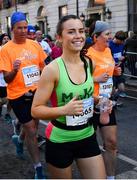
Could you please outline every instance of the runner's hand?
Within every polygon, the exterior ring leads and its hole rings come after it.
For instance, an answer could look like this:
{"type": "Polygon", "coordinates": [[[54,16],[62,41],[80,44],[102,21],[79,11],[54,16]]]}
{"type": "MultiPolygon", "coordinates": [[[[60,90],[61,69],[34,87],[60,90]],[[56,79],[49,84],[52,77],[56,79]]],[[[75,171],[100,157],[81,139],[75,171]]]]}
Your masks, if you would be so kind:
{"type": "Polygon", "coordinates": [[[21,63],[21,60],[18,60],[18,59],[14,61],[13,65],[13,69],[14,71],[18,71],[20,67],[21,63]]]}
{"type": "Polygon", "coordinates": [[[115,66],[113,75],[118,76],[120,76],[122,72],[122,71],[121,67],[117,66],[115,66]]]}
{"type": "Polygon", "coordinates": [[[81,100],[77,100],[77,97],[74,97],[71,101],[64,106],[65,108],[66,115],[70,115],[68,116],[73,115],[78,115],[82,114],[83,110],[83,101],[81,100]]]}

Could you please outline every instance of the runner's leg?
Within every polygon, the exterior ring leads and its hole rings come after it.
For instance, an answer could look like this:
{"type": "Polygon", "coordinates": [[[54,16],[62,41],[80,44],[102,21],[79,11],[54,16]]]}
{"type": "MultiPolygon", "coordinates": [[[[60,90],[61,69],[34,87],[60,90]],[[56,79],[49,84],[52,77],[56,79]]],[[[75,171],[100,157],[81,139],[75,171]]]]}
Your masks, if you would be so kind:
{"type": "Polygon", "coordinates": [[[32,120],[28,122],[24,124],[23,125],[23,130],[25,131],[26,139],[25,137],[27,147],[29,152],[30,153],[34,164],[40,163],[39,162],[39,152],[37,144],[37,140],[36,136],[37,130],[35,124],[35,122],[36,121],[32,120]]]}
{"type": "Polygon", "coordinates": [[[115,168],[116,162],[117,146],[117,126],[115,125],[111,126],[105,126],[100,129],[103,141],[104,148],[105,150],[103,154],[104,159],[106,168],[107,176],[115,176],[115,168]]]}
{"type": "Polygon", "coordinates": [[[81,158],[77,160],[77,164],[80,170],[81,174],[84,179],[104,179],[106,178],[105,167],[104,162],[102,156],[103,155],[97,155],[97,156],[86,158],[81,158]]]}
{"type": "Polygon", "coordinates": [[[50,178],[55,179],[65,179],[63,178],[68,179],[72,179],[72,169],[71,164],[69,167],[65,168],[58,168],[48,163],[48,170],[51,176],[50,178]]]}

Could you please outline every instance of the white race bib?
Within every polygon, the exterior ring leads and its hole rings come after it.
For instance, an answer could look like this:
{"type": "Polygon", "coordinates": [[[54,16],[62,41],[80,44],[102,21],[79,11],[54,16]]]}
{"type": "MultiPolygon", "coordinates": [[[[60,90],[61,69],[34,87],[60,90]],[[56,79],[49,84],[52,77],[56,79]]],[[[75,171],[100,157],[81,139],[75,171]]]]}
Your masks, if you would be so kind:
{"type": "Polygon", "coordinates": [[[109,98],[111,96],[113,85],[113,81],[111,76],[110,78],[107,78],[109,79],[105,82],[101,83],[99,83],[99,96],[103,95],[101,94],[106,94],[109,98]]]}
{"type": "Polygon", "coordinates": [[[39,68],[35,65],[31,65],[33,66],[30,66],[22,68],[22,72],[24,80],[24,82],[26,86],[27,88],[27,86],[31,86],[38,82],[40,78],[40,73],[39,68]]]}
{"type": "Polygon", "coordinates": [[[114,58],[119,58],[123,55],[122,54],[121,52],[117,52],[119,53],[114,53],[113,57],[114,55],[114,58]]]}
{"type": "Polygon", "coordinates": [[[93,115],[93,110],[94,100],[91,96],[90,98],[86,99],[83,100],[83,109],[84,109],[82,114],[80,115],[66,116],[66,125],[69,126],[76,126],[86,124],[88,122],[88,118],[92,117],[93,115]]]}

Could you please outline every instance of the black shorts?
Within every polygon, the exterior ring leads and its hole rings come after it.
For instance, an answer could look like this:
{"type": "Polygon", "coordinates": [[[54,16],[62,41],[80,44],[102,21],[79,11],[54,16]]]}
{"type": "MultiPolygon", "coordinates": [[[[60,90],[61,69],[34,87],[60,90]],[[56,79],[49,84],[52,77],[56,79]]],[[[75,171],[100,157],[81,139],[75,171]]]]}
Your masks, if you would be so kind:
{"type": "Polygon", "coordinates": [[[24,95],[18,98],[13,100],[9,100],[9,102],[14,112],[20,123],[24,124],[32,120],[33,119],[31,115],[31,108],[34,95],[34,93],[33,91],[31,96],[24,95]]]}
{"type": "Polygon", "coordinates": [[[75,160],[81,158],[86,158],[96,156],[100,154],[101,153],[96,139],[96,135],[95,134],[90,137],[86,138],[82,140],[70,142],[62,143],[56,143],[52,142],[47,139],[46,141],[46,145],[45,152],[46,162],[49,163],[54,166],[58,168],[65,168],[71,165],[74,159],[75,160]]]}
{"type": "Polygon", "coordinates": [[[105,126],[110,126],[117,125],[115,113],[115,109],[113,108],[111,113],[110,116],[110,120],[108,124],[104,124],[106,125],[100,123],[100,115],[98,110],[96,109],[95,111],[97,112],[94,112],[93,116],[90,120],[89,122],[93,125],[94,129],[96,130],[99,125],[99,128],[101,128],[105,126]]]}
{"type": "Polygon", "coordinates": [[[7,87],[0,87],[0,98],[8,97],[7,96],[7,87]]]}

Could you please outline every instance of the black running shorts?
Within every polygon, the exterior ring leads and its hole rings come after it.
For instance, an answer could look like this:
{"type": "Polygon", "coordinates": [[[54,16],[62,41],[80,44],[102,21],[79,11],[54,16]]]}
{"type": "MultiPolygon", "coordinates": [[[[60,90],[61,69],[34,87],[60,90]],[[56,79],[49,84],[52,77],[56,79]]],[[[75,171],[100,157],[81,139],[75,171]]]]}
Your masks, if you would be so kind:
{"type": "Polygon", "coordinates": [[[34,91],[31,96],[26,96],[25,94],[22,96],[18,98],[13,100],[9,100],[11,106],[14,112],[20,123],[24,124],[32,120],[33,119],[31,115],[31,108],[34,95],[34,91]]]}
{"type": "Polygon", "coordinates": [[[81,158],[86,158],[96,156],[100,154],[101,153],[96,139],[96,135],[95,134],[90,137],[86,138],[82,140],[70,142],[60,143],[56,143],[52,142],[47,139],[46,141],[46,145],[45,152],[46,162],[49,163],[54,166],[58,168],[65,168],[71,165],[74,159],[75,160],[81,158]]]}
{"type": "Polygon", "coordinates": [[[7,87],[0,87],[0,98],[3,98],[7,97],[7,87]]]}
{"type": "Polygon", "coordinates": [[[99,128],[101,128],[105,126],[110,126],[117,125],[115,113],[115,109],[113,107],[111,114],[110,115],[110,119],[109,123],[104,125],[105,124],[101,124],[99,120],[100,120],[100,115],[98,110],[95,110],[95,111],[92,118],[91,118],[89,122],[92,124],[93,124],[94,129],[96,130],[99,125],[99,128]]]}

